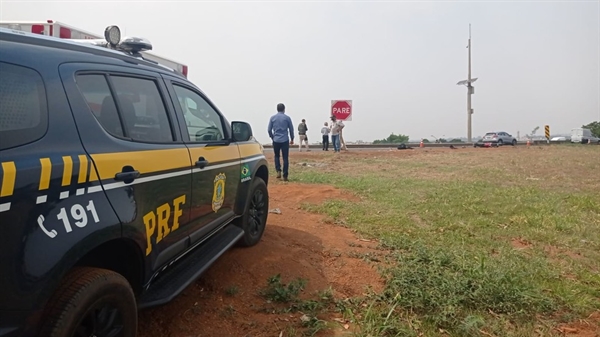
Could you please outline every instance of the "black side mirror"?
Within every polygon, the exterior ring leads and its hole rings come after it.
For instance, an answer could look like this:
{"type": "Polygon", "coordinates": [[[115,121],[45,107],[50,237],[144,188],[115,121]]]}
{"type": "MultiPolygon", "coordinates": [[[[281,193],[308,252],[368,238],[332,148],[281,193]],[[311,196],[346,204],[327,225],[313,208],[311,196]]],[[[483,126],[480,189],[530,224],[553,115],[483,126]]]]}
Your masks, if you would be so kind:
{"type": "Polygon", "coordinates": [[[253,136],[251,127],[249,123],[238,121],[233,121],[232,124],[233,137],[234,141],[238,142],[242,142],[249,141],[252,137],[253,136]]]}

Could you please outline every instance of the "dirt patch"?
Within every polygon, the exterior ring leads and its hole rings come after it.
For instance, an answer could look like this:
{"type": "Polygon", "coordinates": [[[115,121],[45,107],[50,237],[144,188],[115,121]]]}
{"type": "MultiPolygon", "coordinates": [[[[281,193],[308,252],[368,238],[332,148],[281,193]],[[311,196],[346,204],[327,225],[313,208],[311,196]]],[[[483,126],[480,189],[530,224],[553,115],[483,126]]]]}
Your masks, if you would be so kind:
{"type": "Polygon", "coordinates": [[[272,188],[270,194],[270,208],[277,207],[282,208],[278,205],[283,204],[294,209],[299,210],[301,205],[305,203],[320,204],[327,200],[341,200],[356,201],[360,200],[359,197],[348,191],[339,189],[328,185],[319,185],[294,183],[292,184],[275,184],[271,186],[272,188]]]}
{"type": "MultiPolygon", "coordinates": [[[[279,208],[282,214],[270,214],[267,229],[261,242],[253,248],[235,248],[224,255],[197,281],[172,302],[164,306],[140,312],[139,325],[139,336],[157,337],[200,336],[281,336],[290,336],[295,328],[296,333],[301,330],[301,313],[272,313],[273,305],[268,303],[258,292],[266,286],[268,277],[280,274],[283,282],[288,282],[299,277],[308,281],[300,298],[315,298],[314,293],[332,288],[335,298],[362,296],[370,286],[375,291],[382,291],[383,281],[372,263],[365,262],[360,256],[378,254],[377,242],[366,242],[359,239],[348,229],[326,223],[322,216],[308,213],[300,209],[302,203],[319,204],[328,199],[358,200],[356,196],[330,186],[281,183],[274,180],[269,187],[270,197],[270,209],[279,208]]],[[[334,330],[321,331],[317,336],[334,336],[334,330]]],[[[319,319],[336,323],[333,313],[319,319]]]]}
{"type": "Polygon", "coordinates": [[[600,311],[591,314],[588,318],[580,320],[579,321],[567,324],[562,324],[557,327],[557,330],[561,332],[564,336],[575,337],[600,337],[600,311]]]}
{"type": "Polygon", "coordinates": [[[522,238],[515,238],[511,240],[511,244],[513,247],[514,248],[518,250],[526,249],[530,247],[531,247],[531,243],[528,241],[522,238]]]}
{"type": "Polygon", "coordinates": [[[567,256],[572,259],[574,260],[578,260],[582,259],[582,255],[579,253],[570,251],[565,249],[561,249],[554,246],[549,245],[544,248],[544,250],[549,257],[554,258],[558,258],[562,256],[567,256]]]}
{"type": "Polygon", "coordinates": [[[422,228],[429,228],[429,226],[419,215],[412,213],[414,214],[410,214],[410,217],[416,225],[422,228]]]}

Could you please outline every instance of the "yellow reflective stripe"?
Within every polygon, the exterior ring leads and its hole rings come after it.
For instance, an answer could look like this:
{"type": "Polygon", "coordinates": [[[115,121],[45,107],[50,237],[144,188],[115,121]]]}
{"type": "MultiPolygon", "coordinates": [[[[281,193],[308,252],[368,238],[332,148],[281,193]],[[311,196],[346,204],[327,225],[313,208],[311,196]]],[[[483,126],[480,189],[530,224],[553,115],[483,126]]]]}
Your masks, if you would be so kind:
{"type": "Polygon", "coordinates": [[[72,158],[69,156],[64,156],[62,157],[64,165],[63,170],[62,186],[68,186],[71,184],[72,172],[73,165],[72,158]]]}
{"type": "Polygon", "coordinates": [[[94,182],[98,180],[98,178],[96,170],[93,165],[92,165],[90,169],[90,173],[89,182],[94,182]]]}
{"type": "Polygon", "coordinates": [[[79,168],[78,182],[79,184],[84,183],[87,181],[87,176],[88,160],[86,155],[79,155],[78,157],[80,165],[79,168]]]}
{"type": "MultiPolygon", "coordinates": [[[[127,165],[131,166],[141,174],[156,173],[184,168],[188,168],[194,164],[200,157],[204,157],[210,164],[232,160],[244,159],[246,157],[262,154],[261,147],[258,143],[252,144],[245,144],[238,146],[200,146],[196,147],[192,144],[189,148],[189,154],[187,148],[180,148],[157,150],[105,153],[90,154],[94,167],[90,167],[89,182],[114,178],[115,174],[122,171],[123,167],[127,165]]],[[[88,159],[83,155],[79,156],[80,164],[79,183],[86,182],[87,169],[88,159]]]]}
{"type": "Polygon", "coordinates": [[[51,162],[49,158],[40,158],[41,168],[40,180],[39,185],[39,190],[45,190],[49,188],[51,176],[51,170],[52,166],[51,162]]]}
{"type": "Polygon", "coordinates": [[[249,157],[254,155],[263,154],[260,144],[256,143],[251,143],[253,144],[243,144],[239,146],[239,150],[241,158],[249,157]]]}
{"type": "Polygon", "coordinates": [[[11,196],[14,191],[15,182],[16,178],[16,167],[14,162],[3,162],[2,165],[3,175],[2,182],[0,190],[0,197],[11,196]]]}
{"type": "Polygon", "coordinates": [[[236,146],[214,146],[212,147],[209,146],[205,147],[189,147],[192,162],[195,163],[200,157],[204,157],[209,163],[209,165],[220,162],[237,159],[239,160],[240,158],[238,150],[236,146]]]}
{"type": "MultiPolygon", "coordinates": [[[[115,174],[122,171],[123,166],[129,165],[142,174],[155,173],[189,167],[200,157],[204,157],[210,164],[232,160],[242,159],[262,153],[261,146],[257,143],[234,146],[200,146],[196,147],[190,146],[189,153],[187,148],[109,153],[103,153],[90,155],[97,168],[91,167],[88,180],[88,169],[89,161],[87,155],[78,155],[79,171],[77,182],[80,184],[94,181],[114,178],[115,174]],[[191,163],[189,156],[191,154],[191,163]]],[[[3,174],[0,189],[0,197],[11,196],[14,192],[16,177],[16,167],[14,162],[1,162],[3,174]]],[[[50,158],[40,158],[41,169],[39,186],[39,190],[45,190],[49,188],[51,179],[52,165],[50,158]]],[[[69,156],[62,156],[64,166],[61,186],[68,186],[72,184],[73,170],[73,158],[69,156]]]]}
{"type": "Polygon", "coordinates": [[[175,149],[139,151],[110,153],[91,154],[92,159],[98,172],[98,178],[101,180],[114,178],[115,174],[122,171],[123,167],[127,165],[140,172],[140,174],[154,173],[181,168],[189,168],[191,165],[187,148],[177,148],[175,149]]]}

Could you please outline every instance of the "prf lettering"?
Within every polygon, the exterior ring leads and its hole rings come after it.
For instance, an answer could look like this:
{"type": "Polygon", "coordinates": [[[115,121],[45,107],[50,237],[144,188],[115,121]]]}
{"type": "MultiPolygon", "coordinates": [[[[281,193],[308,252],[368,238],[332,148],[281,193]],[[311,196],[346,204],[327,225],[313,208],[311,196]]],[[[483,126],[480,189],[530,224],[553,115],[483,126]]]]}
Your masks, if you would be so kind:
{"type": "Polygon", "coordinates": [[[174,199],[172,203],[173,205],[173,216],[172,227],[169,227],[169,221],[171,213],[171,207],[170,203],[166,203],[160,206],[154,211],[149,212],[143,216],[144,225],[145,225],[147,241],[146,256],[150,254],[152,250],[152,238],[156,232],[156,238],[155,242],[156,244],[160,242],[172,232],[176,231],[179,227],[179,219],[182,214],[181,205],[185,204],[185,194],[174,199]]]}

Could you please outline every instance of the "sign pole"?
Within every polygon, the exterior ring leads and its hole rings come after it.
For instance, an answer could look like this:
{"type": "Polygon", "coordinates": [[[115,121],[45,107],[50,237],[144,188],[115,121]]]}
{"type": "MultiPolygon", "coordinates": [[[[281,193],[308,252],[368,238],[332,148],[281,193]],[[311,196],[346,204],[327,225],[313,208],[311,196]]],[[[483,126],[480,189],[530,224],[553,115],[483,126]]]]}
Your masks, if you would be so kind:
{"type": "Polygon", "coordinates": [[[474,93],[474,88],[473,84],[478,78],[472,78],[471,69],[471,24],[469,24],[469,35],[467,49],[468,47],[468,75],[466,80],[459,81],[456,85],[465,85],[467,88],[467,137],[469,142],[472,142],[472,115],[474,111],[472,107],[472,96],[474,93]]]}
{"type": "Polygon", "coordinates": [[[468,118],[467,125],[468,142],[472,142],[472,103],[471,98],[473,91],[471,81],[472,81],[471,74],[471,24],[469,24],[469,28],[468,51],[468,81],[467,85],[468,89],[467,94],[467,114],[468,118]]]}

